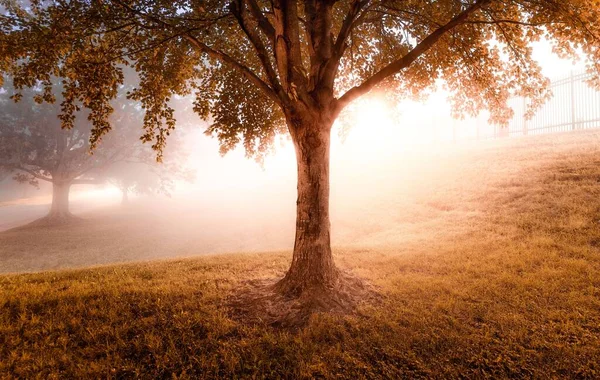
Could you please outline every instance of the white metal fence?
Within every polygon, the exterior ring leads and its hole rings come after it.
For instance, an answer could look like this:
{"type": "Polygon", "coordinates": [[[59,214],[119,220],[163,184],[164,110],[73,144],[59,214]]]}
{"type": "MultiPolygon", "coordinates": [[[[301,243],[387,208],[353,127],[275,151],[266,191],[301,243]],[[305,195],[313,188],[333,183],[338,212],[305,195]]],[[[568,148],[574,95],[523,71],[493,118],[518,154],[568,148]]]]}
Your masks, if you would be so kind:
{"type": "Polygon", "coordinates": [[[551,88],[554,96],[537,111],[533,118],[526,120],[525,113],[527,104],[525,99],[519,98],[513,99],[510,104],[515,114],[508,127],[490,126],[483,116],[476,119],[476,134],[470,138],[483,139],[553,133],[596,128],[600,128],[600,91],[589,86],[587,82],[592,76],[585,72],[573,72],[566,76],[551,81],[551,88]]]}

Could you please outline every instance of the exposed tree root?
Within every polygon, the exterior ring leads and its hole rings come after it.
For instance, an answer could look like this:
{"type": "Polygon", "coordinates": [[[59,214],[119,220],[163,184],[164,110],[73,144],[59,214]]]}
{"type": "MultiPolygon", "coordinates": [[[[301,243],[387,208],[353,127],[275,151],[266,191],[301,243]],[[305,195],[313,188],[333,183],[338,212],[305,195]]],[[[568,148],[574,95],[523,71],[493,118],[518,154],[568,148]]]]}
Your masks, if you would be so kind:
{"type": "Polygon", "coordinates": [[[304,327],[309,320],[310,316],[316,313],[327,313],[343,315],[356,313],[357,307],[360,303],[378,300],[380,296],[373,286],[368,284],[362,279],[340,271],[335,284],[331,289],[317,286],[306,288],[298,295],[293,296],[283,292],[279,281],[274,279],[249,281],[245,283],[243,288],[228,299],[228,304],[231,310],[233,318],[240,320],[245,323],[264,324],[279,328],[294,330],[304,327]]]}
{"type": "Polygon", "coordinates": [[[76,223],[82,221],[82,218],[75,216],[70,213],[51,213],[26,225],[29,226],[36,227],[57,226],[64,225],[76,223]]]}

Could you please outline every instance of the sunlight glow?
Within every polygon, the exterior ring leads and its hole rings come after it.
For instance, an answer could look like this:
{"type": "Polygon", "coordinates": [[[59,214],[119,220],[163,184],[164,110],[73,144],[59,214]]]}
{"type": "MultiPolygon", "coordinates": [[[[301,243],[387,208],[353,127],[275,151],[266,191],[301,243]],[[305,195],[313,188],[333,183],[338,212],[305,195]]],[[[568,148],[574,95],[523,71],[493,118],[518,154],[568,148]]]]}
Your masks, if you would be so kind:
{"type": "MultiPolygon", "coordinates": [[[[407,170],[416,165],[415,159],[432,151],[441,152],[465,141],[476,141],[479,133],[484,133],[493,127],[487,124],[488,115],[485,111],[478,117],[455,121],[451,116],[451,107],[448,101],[449,94],[440,88],[434,92],[423,102],[406,100],[397,105],[397,109],[391,104],[373,94],[358,100],[355,109],[347,120],[347,125],[335,127],[332,132],[331,149],[332,181],[363,175],[371,169],[388,167],[391,171],[407,170]],[[400,168],[397,163],[400,157],[402,164],[400,168]],[[339,127],[344,128],[342,138],[339,127]]],[[[177,189],[211,198],[214,194],[228,198],[228,202],[242,194],[258,193],[272,197],[281,192],[295,193],[296,159],[293,145],[288,136],[282,137],[276,142],[274,153],[266,157],[262,167],[252,160],[247,158],[241,145],[223,157],[218,156],[218,141],[203,134],[205,123],[199,120],[199,129],[190,136],[187,142],[191,161],[196,169],[198,178],[210,178],[210,181],[198,181],[194,186],[186,183],[178,184],[177,189]]],[[[551,44],[544,41],[534,44],[535,57],[540,61],[546,75],[553,77],[582,67],[553,56],[551,44]]]]}
{"type": "Polygon", "coordinates": [[[429,145],[433,142],[450,140],[452,133],[452,124],[449,118],[450,110],[445,97],[434,95],[425,104],[409,101],[402,103],[394,110],[391,105],[379,99],[368,99],[359,104],[353,124],[347,134],[346,141],[339,148],[340,152],[365,159],[365,155],[373,158],[384,158],[398,153],[410,151],[421,151],[429,149],[429,145]]]}
{"type": "Polygon", "coordinates": [[[113,186],[97,187],[93,187],[83,186],[79,188],[75,186],[70,196],[71,200],[94,201],[114,201],[120,199],[121,193],[119,189],[113,186]]]}
{"type": "Polygon", "coordinates": [[[375,99],[367,99],[360,104],[353,124],[350,128],[346,142],[349,148],[372,152],[385,148],[389,148],[393,146],[395,142],[393,137],[399,126],[392,120],[391,111],[383,101],[375,99]]]}

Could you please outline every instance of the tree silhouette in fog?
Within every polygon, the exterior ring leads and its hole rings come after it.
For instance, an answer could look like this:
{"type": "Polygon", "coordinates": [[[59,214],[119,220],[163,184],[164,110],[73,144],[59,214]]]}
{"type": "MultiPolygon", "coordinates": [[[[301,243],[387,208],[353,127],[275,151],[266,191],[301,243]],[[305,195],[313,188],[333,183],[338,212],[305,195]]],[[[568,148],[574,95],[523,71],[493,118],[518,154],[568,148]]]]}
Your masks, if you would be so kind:
{"type": "MultiPolygon", "coordinates": [[[[142,121],[142,115],[133,102],[121,97],[116,112],[111,115],[111,122],[117,125],[113,134],[105,136],[94,151],[90,152],[90,124],[84,116],[76,118],[71,128],[64,130],[58,117],[61,111],[58,104],[43,103],[39,97],[45,96],[39,88],[28,90],[19,102],[13,101],[14,96],[21,97],[13,88],[5,86],[0,94],[0,171],[4,176],[11,175],[15,181],[38,186],[40,181],[52,183],[52,202],[49,214],[37,222],[48,224],[64,223],[73,219],[69,209],[69,192],[72,185],[91,184],[101,184],[108,181],[118,184],[128,183],[128,188],[140,193],[158,192],[167,193],[174,179],[182,177],[192,178],[182,163],[185,157],[181,152],[171,155],[172,159],[165,164],[156,163],[153,151],[137,142],[142,121]]],[[[180,144],[172,144],[175,149],[180,144]]]]}

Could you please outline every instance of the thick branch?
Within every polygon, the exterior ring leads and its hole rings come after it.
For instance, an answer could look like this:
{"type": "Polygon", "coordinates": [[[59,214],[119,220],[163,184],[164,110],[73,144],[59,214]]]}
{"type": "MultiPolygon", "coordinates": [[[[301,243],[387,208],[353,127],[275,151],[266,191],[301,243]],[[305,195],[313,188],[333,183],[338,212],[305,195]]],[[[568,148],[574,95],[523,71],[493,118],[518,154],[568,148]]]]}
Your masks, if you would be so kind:
{"type": "Polygon", "coordinates": [[[331,59],[333,43],[331,34],[332,16],[332,4],[325,2],[311,0],[306,2],[305,9],[307,20],[307,33],[309,37],[310,55],[310,68],[309,85],[312,90],[322,87],[331,87],[322,79],[326,63],[331,59]]]}
{"type": "Polygon", "coordinates": [[[37,173],[34,171],[25,167],[18,165],[20,166],[13,166],[12,169],[24,172],[31,175],[32,176],[37,179],[39,179],[48,182],[53,182],[53,179],[42,175],[37,173]]]}
{"type": "Polygon", "coordinates": [[[269,54],[261,39],[261,38],[251,24],[243,1],[239,1],[230,3],[230,9],[232,13],[236,18],[240,26],[254,47],[258,57],[261,62],[262,66],[269,81],[277,93],[281,94],[282,89],[275,71],[272,66],[269,54]]]}
{"type": "Polygon", "coordinates": [[[299,35],[299,27],[297,1],[273,0],[273,8],[275,24],[275,57],[282,85],[290,93],[295,97],[293,85],[304,84],[305,79],[301,71],[302,64],[299,35]]]}
{"type": "Polygon", "coordinates": [[[356,19],[361,10],[369,3],[369,0],[354,0],[344,20],[341,28],[336,39],[334,47],[334,57],[339,57],[338,60],[342,56],[345,49],[346,39],[348,38],[353,27],[356,19]]]}
{"type": "Polygon", "coordinates": [[[269,21],[264,15],[260,8],[255,0],[244,0],[249,4],[251,12],[253,16],[257,21],[260,28],[270,40],[274,43],[275,39],[275,30],[273,26],[269,21]]]}
{"type": "Polygon", "coordinates": [[[272,88],[247,67],[225,53],[215,50],[209,47],[190,34],[185,34],[184,37],[200,50],[210,56],[228,65],[237,70],[260,89],[264,92],[263,93],[277,104],[283,106],[281,99],[278,96],[273,88],[272,88]]]}
{"type": "Polygon", "coordinates": [[[410,66],[416,60],[434,46],[443,35],[457,26],[465,23],[469,16],[491,1],[492,0],[479,0],[470,6],[465,10],[453,18],[447,23],[434,31],[403,57],[389,64],[374,74],[360,85],[348,90],[343,96],[338,99],[336,108],[339,113],[348,103],[367,93],[377,85],[387,78],[410,66]]]}
{"type": "Polygon", "coordinates": [[[351,5],[349,10],[343,22],[333,47],[332,55],[325,64],[324,72],[326,73],[323,79],[327,85],[332,87],[336,76],[340,61],[346,49],[347,45],[346,41],[355,25],[355,22],[362,9],[368,4],[370,0],[354,0],[351,5]]]}

